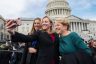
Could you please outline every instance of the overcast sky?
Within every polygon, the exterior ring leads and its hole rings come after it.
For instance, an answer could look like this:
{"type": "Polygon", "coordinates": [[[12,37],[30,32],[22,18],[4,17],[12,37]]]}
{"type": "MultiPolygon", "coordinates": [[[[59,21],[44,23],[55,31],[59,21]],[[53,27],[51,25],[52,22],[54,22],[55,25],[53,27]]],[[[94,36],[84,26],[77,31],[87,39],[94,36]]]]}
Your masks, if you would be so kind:
{"type": "MultiPolygon", "coordinates": [[[[42,17],[46,14],[43,13],[45,13],[46,3],[47,5],[47,0],[0,0],[0,15],[1,15],[5,18],[11,18],[24,17],[29,18],[42,17]]],[[[68,0],[70,6],[72,11],[72,15],[78,16],[78,17],[86,19],[96,20],[96,0],[68,0]]]]}

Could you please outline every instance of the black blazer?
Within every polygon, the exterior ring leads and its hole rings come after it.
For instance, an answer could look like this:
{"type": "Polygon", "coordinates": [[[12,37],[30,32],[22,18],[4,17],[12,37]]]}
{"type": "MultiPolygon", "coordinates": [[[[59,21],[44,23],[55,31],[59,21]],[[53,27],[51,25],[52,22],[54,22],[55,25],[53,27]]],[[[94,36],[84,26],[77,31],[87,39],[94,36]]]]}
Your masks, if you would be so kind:
{"type": "Polygon", "coordinates": [[[11,40],[14,42],[31,42],[35,40],[38,40],[39,44],[38,43],[39,48],[38,55],[37,64],[50,64],[50,63],[54,57],[55,61],[56,59],[56,64],[59,64],[59,38],[57,34],[55,33],[54,32],[55,37],[55,41],[53,42],[47,32],[42,31],[38,31],[33,34],[31,35],[33,36],[24,35],[17,32],[16,31],[15,35],[11,35],[11,40]]]}

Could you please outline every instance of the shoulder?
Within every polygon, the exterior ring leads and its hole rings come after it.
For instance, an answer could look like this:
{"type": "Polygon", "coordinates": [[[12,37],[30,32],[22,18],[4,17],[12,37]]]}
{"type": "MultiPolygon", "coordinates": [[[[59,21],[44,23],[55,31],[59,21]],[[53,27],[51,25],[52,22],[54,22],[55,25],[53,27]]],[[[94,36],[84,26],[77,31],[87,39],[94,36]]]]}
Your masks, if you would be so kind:
{"type": "Polygon", "coordinates": [[[82,38],[75,32],[71,32],[71,37],[75,39],[82,38]]]}
{"type": "Polygon", "coordinates": [[[58,37],[59,37],[59,33],[58,35],[55,31],[53,34],[58,37]]]}
{"type": "Polygon", "coordinates": [[[38,31],[34,31],[33,34],[39,34],[43,31],[40,30],[36,30],[38,31]]]}
{"type": "Polygon", "coordinates": [[[79,35],[75,32],[71,32],[72,35],[79,35]]]}
{"type": "Polygon", "coordinates": [[[56,32],[53,32],[53,34],[58,35],[56,32]]]}
{"type": "Polygon", "coordinates": [[[80,36],[75,32],[71,32],[71,35],[74,36],[80,36]]]}

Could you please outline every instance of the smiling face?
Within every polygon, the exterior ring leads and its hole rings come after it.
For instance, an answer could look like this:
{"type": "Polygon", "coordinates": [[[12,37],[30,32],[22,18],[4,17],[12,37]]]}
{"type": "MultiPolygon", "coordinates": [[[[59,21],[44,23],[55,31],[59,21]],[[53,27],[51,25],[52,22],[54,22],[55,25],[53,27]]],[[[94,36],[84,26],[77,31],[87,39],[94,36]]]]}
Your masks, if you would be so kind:
{"type": "Polygon", "coordinates": [[[42,19],[42,29],[45,30],[51,29],[52,25],[52,24],[49,18],[46,17],[42,19]]]}
{"type": "Polygon", "coordinates": [[[39,20],[35,20],[33,26],[34,24],[34,29],[37,30],[41,29],[41,21],[39,20]]]}
{"type": "Polygon", "coordinates": [[[68,25],[66,23],[60,22],[56,21],[58,22],[55,22],[55,26],[53,27],[55,27],[55,31],[59,34],[63,34],[64,31],[68,31],[68,25]]]}
{"type": "Polygon", "coordinates": [[[92,46],[96,48],[96,41],[93,41],[92,46]]]}

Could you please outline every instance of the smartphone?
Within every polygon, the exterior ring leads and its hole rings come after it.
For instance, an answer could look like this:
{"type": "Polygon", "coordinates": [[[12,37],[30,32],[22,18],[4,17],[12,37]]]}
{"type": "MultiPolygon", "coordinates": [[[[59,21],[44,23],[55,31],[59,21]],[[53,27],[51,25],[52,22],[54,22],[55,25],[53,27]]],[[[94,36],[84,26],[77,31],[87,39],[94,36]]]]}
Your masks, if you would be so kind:
{"type": "Polygon", "coordinates": [[[16,23],[16,26],[18,26],[22,25],[21,20],[20,18],[17,19],[12,22],[16,23]]]}

